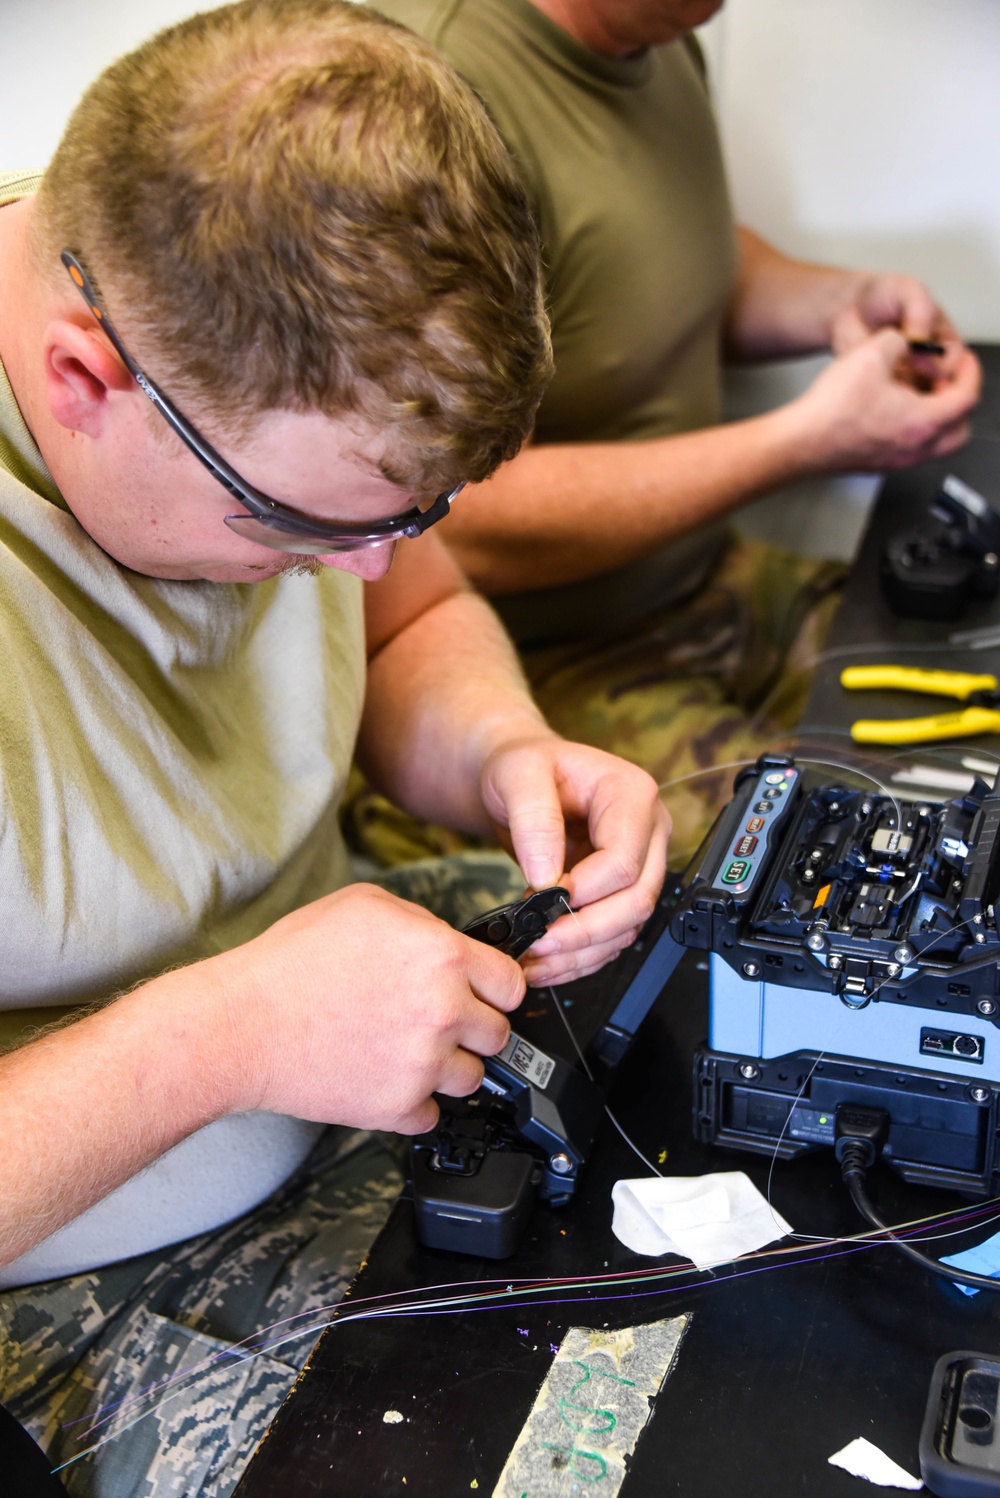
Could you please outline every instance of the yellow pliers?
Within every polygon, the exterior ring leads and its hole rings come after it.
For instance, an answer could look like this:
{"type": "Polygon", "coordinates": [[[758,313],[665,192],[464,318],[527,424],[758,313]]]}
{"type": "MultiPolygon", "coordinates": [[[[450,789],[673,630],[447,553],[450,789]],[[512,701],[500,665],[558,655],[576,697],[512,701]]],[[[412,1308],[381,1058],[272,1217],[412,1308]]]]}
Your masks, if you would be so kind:
{"type": "Polygon", "coordinates": [[[1000,693],[997,676],[884,665],[847,667],[841,674],[841,685],[848,690],[894,689],[956,698],[966,704],[963,710],[918,718],[895,720],[859,720],[852,725],[851,735],[854,742],[887,745],[913,744],[1000,731],[1000,693]]]}

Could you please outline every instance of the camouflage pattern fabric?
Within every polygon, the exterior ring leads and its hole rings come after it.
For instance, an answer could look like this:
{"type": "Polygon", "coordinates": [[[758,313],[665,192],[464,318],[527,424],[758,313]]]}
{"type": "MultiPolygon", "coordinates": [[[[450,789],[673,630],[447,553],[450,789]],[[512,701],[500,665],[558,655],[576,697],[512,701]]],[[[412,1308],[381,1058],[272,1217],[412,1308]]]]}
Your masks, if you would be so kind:
{"type": "MultiPolygon", "coordinates": [[[[340,1300],[391,1209],[399,1190],[405,1141],[342,1128],[329,1128],[303,1166],[280,1190],[238,1221],[178,1245],[84,1274],[0,1293],[0,1400],[30,1432],[56,1468],[116,1430],[108,1444],[59,1473],[74,1498],[226,1498],[296,1378],[334,1304],[340,1300]],[[119,1419],[93,1427],[94,1419],[113,1412],[119,1419]],[[257,1346],[267,1346],[259,1356],[243,1355],[257,1346]]],[[[414,864],[378,881],[458,925],[524,891],[516,866],[501,853],[488,852],[414,864]]]]}
{"type": "MultiPolygon", "coordinates": [[[[740,539],[730,544],[707,585],[695,597],[653,616],[628,633],[589,642],[524,651],[521,658],[536,698],[550,723],[565,737],[607,749],[648,769],[661,785],[674,825],[670,848],[671,868],[684,868],[732,790],[731,762],[752,759],[764,749],[786,747],[804,706],[813,670],[838,604],[845,568],[839,563],[806,559],[760,542],[740,539]]],[[[344,824],[350,845],[385,867],[456,847],[456,834],[408,817],[368,787],[356,771],[345,799],[344,824]]]]}

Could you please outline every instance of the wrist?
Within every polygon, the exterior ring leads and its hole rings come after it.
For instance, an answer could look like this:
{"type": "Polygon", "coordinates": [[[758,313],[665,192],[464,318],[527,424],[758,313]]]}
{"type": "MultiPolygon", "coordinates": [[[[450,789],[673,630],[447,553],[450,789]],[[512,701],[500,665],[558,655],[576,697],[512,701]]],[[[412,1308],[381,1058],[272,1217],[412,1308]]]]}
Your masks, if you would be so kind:
{"type": "Polygon", "coordinates": [[[467,740],[470,765],[478,782],[488,762],[498,753],[514,744],[534,739],[559,737],[548,725],[525,684],[523,700],[506,697],[496,710],[479,716],[467,740]]]}
{"type": "Polygon", "coordinates": [[[744,425],[749,429],[740,444],[741,469],[747,498],[753,498],[786,484],[822,471],[825,465],[825,448],[817,414],[810,401],[810,389],[781,406],[749,419],[744,425]]]}
{"type": "Polygon", "coordinates": [[[137,1040],[154,1064],[161,1106],[170,1111],[179,1138],[227,1114],[256,1107],[251,1069],[245,1065],[246,1053],[235,1018],[234,994],[240,986],[230,967],[240,949],[169,972],[125,996],[107,1011],[108,1018],[135,1029],[137,1040]]]}
{"type": "Polygon", "coordinates": [[[814,383],[804,392],[772,415],[780,418],[780,434],[778,438],[786,455],[790,479],[808,478],[839,471],[850,465],[849,458],[845,458],[845,440],[837,411],[821,398],[814,383]]]}
{"type": "Polygon", "coordinates": [[[872,280],[869,272],[854,270],[839,270],[829,285],[829,302],[825,317],[826,345],[834,354],[843,349],[840,323],[846,320],[848,325],[846,346],[850,346],[857,336],[851,337],[851,332],[855,325],[867,330],[867,323],[861,310],[866,290],[872,280]]]}
{"type": "Polygon", "coordinates": [[[491,764],[499,756],[516,748],[533,743],[559,742],[561,736],[551,729],[537,709],[531,703],[530,710],[521,715],[510,715],[498,720],[486,730],[480,742],[479,769],[480,782],[491,764]]]}

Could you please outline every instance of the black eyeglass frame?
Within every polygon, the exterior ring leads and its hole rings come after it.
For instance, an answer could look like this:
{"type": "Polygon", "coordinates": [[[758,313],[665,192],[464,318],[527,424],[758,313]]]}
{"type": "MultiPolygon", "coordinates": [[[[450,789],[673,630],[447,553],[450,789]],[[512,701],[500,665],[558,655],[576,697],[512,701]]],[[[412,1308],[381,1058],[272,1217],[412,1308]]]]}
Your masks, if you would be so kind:
{"type": "Polygon", "coordinates": [[[240,522],[254,520],[276,536],[288,537],[288,544],[251,534],[245,537],[293,554],[313,554],[369,548],[393,540],[418,536],[449,514],[451,503],[465,486],[464,481],[438,495],[425,510],[417,506],[383,520],[356,523],[324,521],[308,517],[261,492],[242,478],[195,428],[129,354],[98,297],[93,284],[77,258],[65,249],[60,258],[92,313],[134,379],[171,428],[216,480],[245,507],[247,514],[223,517],[232,530],[241,535],[240,522]]]}

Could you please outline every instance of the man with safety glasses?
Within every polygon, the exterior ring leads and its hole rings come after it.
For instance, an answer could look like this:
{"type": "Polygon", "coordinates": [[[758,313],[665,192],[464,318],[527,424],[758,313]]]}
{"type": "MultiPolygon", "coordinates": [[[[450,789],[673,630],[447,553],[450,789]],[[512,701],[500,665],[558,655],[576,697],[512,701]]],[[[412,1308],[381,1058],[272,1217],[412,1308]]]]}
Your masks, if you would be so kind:
{"type": "Polygon", "coordinates": [[[390,1150],[358,1129],[425,1130],[438,1116],[432,1093],[463,1095],[475,1089],[529,981],[550,984],[596,969],[632,939],[662,882],[668,822],[651,779],[631,765],[555,737],[532,702],[504,634],[431,533],[467,481],[482,481],[523,442],[551,367],[532,218],[501,143],[472,94],[422,42],[354,6],[322,0],[251,0],[176,26],[108,70],[83,99],[44,179],[0,178],[0,628],[0,884],[5,953],[0,978],[0,1106],[6,1158],[0,1207],[0,1396],[62,1464],[81,1452],[74,1421],[103,1405],[122,1411],[123,1434],[63,1472],[71,1492],[227,1494],[309,1347],[293,1338],[235,1373],[218,1348],[337,1300],[399,1183],[390,1150]],[[336,812],[355,746],[372,780],[416,814],[506,838],[520,869],[495,854],[417,872],[399,891],[450,888],[452,914],[562,879],[575,906],[518,965],[387,889],[353,883],[336,812]],[[201,1359],[209,1372],[165,1401],[153,1442],[131,1396],[201,1359]]]}

